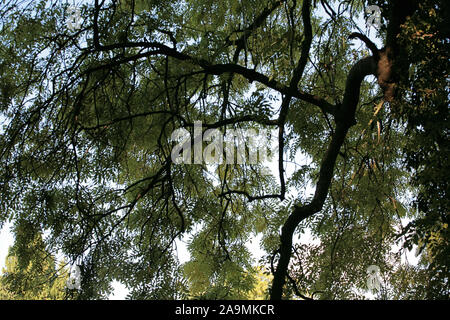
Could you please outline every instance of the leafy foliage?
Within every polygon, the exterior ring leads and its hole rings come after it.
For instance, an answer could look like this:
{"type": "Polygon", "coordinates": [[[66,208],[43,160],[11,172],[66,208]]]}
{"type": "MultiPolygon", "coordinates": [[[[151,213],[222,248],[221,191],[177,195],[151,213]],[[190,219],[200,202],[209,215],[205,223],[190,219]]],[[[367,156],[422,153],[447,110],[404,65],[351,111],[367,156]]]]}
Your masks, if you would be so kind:
{"type": "MultiPolygon", "coordinates": [[[[21,279],[24,274],[45,274],[56,271],[54,264],[41,254],[29,259],[29,244],[51,254],[62,253],[70,262],[81,261],[82,289],[76,299],[98,299],[108,297],[113,279],[122,282],[130,289],[129,299],[228,299],[267,298],[272,287],[261,266],[256,267],[246,244],[254,235],[263,235],[260,245],[268,255],[260,264],[272,271],[280,260],[280,231],[294,211],[313,202],[310,190],[323,178],[324,161],[343,124],[353,121],[340,114],[352,66],[370,57],[367,50],[352,46],[348,36],[360,27],[356,21],[368,3],[381,6],[384,24],[377,35],[384,41],[389,30],[393,3],[384,1],[212,1],[208,0],[164,1],[110,0],[81,5],[82,28],[71,32],[65,24],[67,5],[57,1],[5,1],[0,6],[0,94],[0,224],[8,220],[16,221],[16,266],[11,259],[8,271],[21,279]],[[266,164],[176,164],[171,161],[172,131],[183,127],[192,134],[195,120],[202,121],[204,130],[218,128],[225,134],[232,129],[271,129],[271,139],[278,142],[281,151],[275,158],[278,173],[265,174],[266,164]],[[176,253],[176,244],[186,236],[190,259],[182,264],[176,253]],[[293,163],[292,173],[283,169],[293,163]],[[45,241],[36,230],[46,233],[45,241]]],[[[321,210],[295,226],[295,236],[309,232],[314,242],[295,241],[284,298],[364,299],[368,265],[377,264],[382,270],[386,284],[380,298],[448,298],[448,96],[448,27],[445,23],[449,5],[444,1],[421,1],[421,8],[402,25],[398,40],[403,47],[399,64],[408,68],[400,77],[398,97],[388,104],[373,78],[363,79],[355,114],[356,124],[347,126],[332,167],[321,210]],[[422,249],[423,264],[416,267],[402,264],[401,253],[415,245],[422,249]],[[410,202],[417,194],[418,214],[410,202]],[[394,244],[401,244],[402,250],[393,250],[394,244]]],[[[9,285],[15,283],[28,289],[7,289],[8,294],[25,298],[61,298],[51,284],[31,290],[23,280],[1,280],[9,285]]]]}
{"type": "Polygon", "coordinates": [[[421,213],[417,220],[413,221],[405,232],[407,236],[406,246],[410,246],[414,243],[418,244],[420,250],[425,250],[423,263],[427,268],[427,291],[426,296],[430,298],[447,299],[450,295],[450,288],[448,280],[450,272],[450,232],[448,228],[450,210],[448,173],[450,169],[448,159],[450,154],[448,101],[450,92],[449,82],[449,39],[450,29],[444,18],[450,13],[450,7],[447,1],[424,1],[421,5],[420,14],[406,22],[402,36],[403,41],[409,50],[409,59],[412,65],[410,74],[405,83],[405,88],[409,94],[408,103],[397,107],[396,112],[407,124],[406,132],[411,138],[404,148],[406,155],[406,164],[414,173],[412,182],[418,189],[418,195],[415,203],[421,213]],[[410,87],[406,88],[407,83],[410,87]]]}
{"type": "Polygon", "coordinates": [[[6,267],[2,270],[2,274],[0,278],[0,300],[55,300],[70,299],[76,292],[71,292],[66,287],[66,282],[69,276],[67,269],[63,262],[59,263],[46,251],[42,236],[25,223],[16,227],[16,242],[10,249],[6,261],[6,267]]]}

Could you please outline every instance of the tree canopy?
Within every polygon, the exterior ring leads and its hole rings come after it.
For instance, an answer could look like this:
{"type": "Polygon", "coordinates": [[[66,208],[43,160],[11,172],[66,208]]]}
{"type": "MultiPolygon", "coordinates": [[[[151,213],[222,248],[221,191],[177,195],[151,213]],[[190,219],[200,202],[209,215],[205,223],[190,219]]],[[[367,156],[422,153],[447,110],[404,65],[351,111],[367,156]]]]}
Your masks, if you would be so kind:
{"type": "MultiPolygon", "coordinates": [[[[0,3],[0,224],[13,220],[17,247],[31,243],[26,229],[48,253],[60,252],[71,262],[81,263],[82,286],[77,299],[97,299],[109,296],[113,279],[126,284],[131,299],[244,299],[251,298],[292,299],[348,299],[365,297],[368,266],[379,265],[383,282],[378,298],[413,299],[445,299],[449,297],[449,131],[449,50],[448,1],[414,0],[385,1],[237,0],[98,0],[78,3],[80,25],[67,23],[77,18],[66,2],[10,0],[0,3]],[[276,170],[267,172],[267,162],[174,163],[172,155],[176,143],[171,134],[182,127],[192,135],[195,149],[197,120],[202,122],[203,150],[208,146],[207,129],[218,129],[222,134],[254,130],[279,149],[271,154],[276,170]],[[381,10],[381,26],[363,29],[367,6],[376,4],[381,10]],[[260,246],[267,256],[255,263],[246,243],[254,236],[262,236],[260,246]],[[189,261],[181,263],[175,246],[180,239],[188,239],[189,261]],[[417,247],[419,265],[405,264],[401,257],[405,251],[417,247]],[[382,46],[378,47],[367,37],[369,30],[382,46]],[[304,233],[311,234],[310,241],[296,241],[304,233]]],[[[246,147],[244,154],[248,159],[253,149],[246,147]]],[[[230,143],[237,148],[240,142],[233,138],[230,143]]]]}

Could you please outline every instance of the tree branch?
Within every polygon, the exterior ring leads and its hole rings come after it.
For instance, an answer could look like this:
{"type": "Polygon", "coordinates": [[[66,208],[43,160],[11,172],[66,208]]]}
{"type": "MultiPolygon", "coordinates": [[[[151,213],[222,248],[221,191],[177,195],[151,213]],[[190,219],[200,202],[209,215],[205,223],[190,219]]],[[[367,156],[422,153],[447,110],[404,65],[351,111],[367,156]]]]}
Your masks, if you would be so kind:
{"type": "MultiPolygon", "coordinates": [[[[132,42],[117,43],[108,45],[100,45],[92,51],[107,51],[122,48],[148,48],[153,50],[115,60],[107,64],[88,69],[83,74],[90,73],[99,70],[138,60],[143,58],[147,58],[151,56],[164,55],[183,61],[188,61],[202,68],[204,72],[208,74],[219,75],[226,73],[235,73],[241,75],[250,82],[256,81],[264,85],[285,95],[289,95],[296,98],[317,106],[324,112],[333,115],[335,114],[335,106],[324,99],[314,95],[300,91],[294,86],[286,86],[273,79],[261,73],[234,63],[218,64],[212,64],[205,60],[196,58],[158,42],[150,42],[146,41],[132,42]]],[[[299,68],[302,66],[299,63],[299,68]]]]}
{"type": "MultiPolygon", "coordinates": [[[[282,297],[282,293],[286,278],[292,249],[292,237],[296,229],[300,222],[318,212],[322,209],[330,186],[336,160],[349,128],[356,123],[355,118],[356,107],[359,101],[361,83],[367,75],[375,75],[379,77],[381,70],[380,59],[377,55],[359,60],[351,69],[347,78],[346,83],[343,102],[336,111],[335,116],[336,128],[332,136],[331,140],[320,167],[319,177],[314,196],[311,202],[303,206],[295,206],[293,212],[287,219],[282,228],[280,239],[280,258],[274,276],[271,294],[271,299],[279,301],[282,297]]],[[[401,0],[392,4],[390,19],[387,31],[386,43],[389,62],[395,58],[399,51],[396,41],[396,37],[400,30],[400,24],[403,23],[407,15],[412,13],[417,6],[416,1],[410,0],[401,0]],[[407,10],[403,9],[405,6],[407,10]]],[[[389,64],[388,76],[391,80],[391,65],[389,64]]],[[[366,42],[373,52],[375,48],[370,43],[366,42]]],[[[364,37],[356,36],[359,38],[364,41],[364,37]]]]}
{"type": "Polygon", "coordinates": [[[292,249],[292,237],[296,229],[300,222],[321,210],[326,199],[333,175],[334,167],[336,160],[349,128],[355,123],[354,119],[357,105],[359,100],[360,89],[361,83],[366,76],[376,72],[376,64],[373,57],[369,57],[361,60],[356,63],[351,70],[347,78],[343,104],[336,116],[336,128],[332,136],[331,140],[320,167],[319,177],[314,196],[311,202],[304,206],[295,206],[293,211],[284,224],[282,228],[280,248],[280,256],[277,268],[274,277],[271,295],[271,299],[279,301],[282,297],[282,291],[286,277],[292,249]]]}

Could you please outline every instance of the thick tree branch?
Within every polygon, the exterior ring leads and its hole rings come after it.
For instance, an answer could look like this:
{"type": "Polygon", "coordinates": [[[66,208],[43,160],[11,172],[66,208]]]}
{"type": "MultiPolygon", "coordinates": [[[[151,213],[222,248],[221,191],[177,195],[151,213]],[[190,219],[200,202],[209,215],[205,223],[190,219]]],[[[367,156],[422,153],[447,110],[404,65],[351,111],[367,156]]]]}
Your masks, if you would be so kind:
{"type": "Polygon", "coordinates": [[[355,32],[349,35],[349,39],[357,38],[364,42],[369,49],[371,50],[373,56],[377,61],[379,58],[379,50],[376,46],[369,38],[364,35],[360,33],[355,32]]]}
{"type": "MultiPolygon", "coordinates": [[[[327,150],[321,164],[319,176],[314,196],[311,202],[303,206],[295,206],[293,212],[287,219],[283,226],[280,238],[279,261],[274,276],[271,294],[271,299],[276,300],[281,299],[286,277],[292,249],[292,238],[295,230],[301,221],[320,211],[324,204],[333,175],[334,168],[336,160],[349,128],[356,123],[355,118],[356,107],[359,101],[360,89],[363,79],[368,75],[376,75],[383,90],[387,90],[384,84],[380,82],[380,76],[390,80],[392,77],[392,62],[400,50],[396,43],[396,37],[400,30],[400,24],[404,22],[407,15],[413,12],[416,5],[415,1],[401,0],[392,4],[390,19],[387,31],[385,57],[374,56],[365,58],[357,62],[351,69],[347,78],[343,102],[336,111],[335,116],[336,127],[327,150]],[[383,68],[388,68],[388,70],[380,70],[383,68]],[[388,62],[383,64],[383,60],[388,62]]],[[[375,48],[369,43],[372,52],[375,48]]]]}
{"type": "Polygon", "coordinates": [[[336,128],[332,136],[331,140],[320,167],[319,177],[313,199],[309,204],[302,206],[295,206],[293,212],[288,218],[282,228],[280,248],[280,256],[277,268],[274,277],[271,295],[271,299],[278,300],[282,298],[282,291],[286,277],[292,249],[292,238],[295,231],[300,222],[321,210],[326,199],[333,175],[334,167],[336,160],[349,128],[354,124],[355,113],[359,98],[361,83],[366,76],[376,73],[376,65],[374,57],[368,57],[357,62],[350,71],[347,80],[343,103],[336,117],[336,128]]]}
{"type": "Polygon", "coordinates": [[[140,42],[128,42],[105,45],[100,45],[91,52],[98,51],[107,51],[122,48],[145,48],[153,50],[115,60],[109,63],[86,70],[83,74],[87,74],[93,72],[103,69],[107,69],[116,66],[141,59],[159,55],[168,56],[183,61],[187,61],[201,67],[205,73],[216,75],[220,75],[226,73],[234,73],[242,76],[251,82],[255,81],[264,85],[285,95],[289,95],[295,98],[299,99],[317,106],[324,112],[334,115],[335,111],[335,106],[327,101],[315,95],[303,92],[292,86],[286,86],[273,79],[263,74],[256,71],[234,63],[218,64],[212,64],[205,60],[196,58],[158,42],[138,41],[140,42]]]}

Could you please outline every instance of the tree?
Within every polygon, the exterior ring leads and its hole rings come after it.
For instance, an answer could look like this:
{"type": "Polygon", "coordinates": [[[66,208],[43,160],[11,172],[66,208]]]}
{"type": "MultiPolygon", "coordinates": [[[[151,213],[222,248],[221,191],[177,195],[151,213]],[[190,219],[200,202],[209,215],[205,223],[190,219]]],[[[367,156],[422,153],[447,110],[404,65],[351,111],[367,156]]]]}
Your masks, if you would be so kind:
{"type": "Polygon", "coordinates": [[[450,6],[447,1],[437,4],[432,1],[426,1],[420,4],[420,12],[406,23],[402,37],[402,42],[409,50],[408,59],[415,70],[404,80],[402,85],[411,97],[407,103],[396,106],[396,116],[407,120],[407,132],[411,137],[405,147],[405,161],[408,168],[413,171],[412,184],[419,189],[415,205],[423,214],[413,221],[404,232],[407,236],[406,246],[410,246],[415,243],[419,245],[420,250],[425,250],[424,260],[423,264],[427,267],[427,285],[426,296],[430,298],[447,299],[450,295],[450,285],[448,281],[450,270],[450,233],[448,226],[450,221],[449,204],[449,184],[447,176],[450,169],[448,158],[450,147],[448,136],[449,121],[448,102],[449,93],[448,78],[449,63],[448,56],[450,29],[444,18],[450,11],[450,6]]]}
{"type": "Polygon", "coordinates": [[[17,236],[15,244],[10,248],[9,253],[6,259],[6,265],[2,272],[0,279],[0,300],[60,300],[70,298],[69,292],[66,288],[66,283],[69,275],[67,269],[62,262],[58,264],[52,256],[45,250],[45,246],[41,234],[24,225],[20,225],[16,231],[17,236]]]}
{"type": "Polygon", "coordinates": [[[245,244],[253,234],[263,234],[262,247],[268,254],[264,261],[273,275],[270,298],[356,298],[365,286],[367,266],[379,264],[389,284],[386,289],[402,293],[414,279],[392,247],[398,240],[407,247],[418,243],[432,262],[425,266],[431,275],[418,278],[427,283],[429,293],[439,286],[439,294],[426,294],[431,298],[443,298],[448,287],[448,205],[446,173],[448,122],[448,31],[433,25],[443,26],[449,6],[442,1],[342,1],[250,0],[217,2],[206,0],[170,1],[98,0],[80,7],[81,28],[69,29],[67,5],[51,1],[5,1],[1,6],[0,59],[1,90],[0,177],[2,221],[11,216],[48,232],[46,243],[51,250],[59,250],[72,261],[81,261],[83,281],[80,298],[105,298],[114,279],[128,284],[131,298],[145,299],[195,297],[218,298],[244,298],[250,295],[258,275],[245,244]],[[264,163],[175,163],[171,157],[177,141],[172,140],[172,132],[183,127],[196,141],[196,121],[202,121],[203,130],[218,129],[225,135],[239,129],[265,132],[268,141],[277,140],[277,174],[267,174],[264,163]],[[385,46],[379,49],[363,33],[356,21],[368,5],[376,4],[382,11],[382,24],[377,34],[385,46]],[[177,240],[188,234],[191,260],[181,266],[175,253],[177,240]],[[294,243],[295,237],[308,229],[320,244],[294,243]],[[410,199],[418,198],[420,213],[408,209],[410,199]],[[296,162],[293,174],[287,173],[286,164],[296,162]],[[406,219],[414,220],[406,229],[401,222],[406,219]],[[424,50],[430,44],[436,47],[431,53],[424,50]],[[421,120],[423,114],[431,115],[427,123],[421,120]],[[439,119],[438,130],[430,124],[439,119]],[[305,192],[313,187],[312,197],[305,192]],[[355,50],[351,44],[363,44],[355,50]]]}

